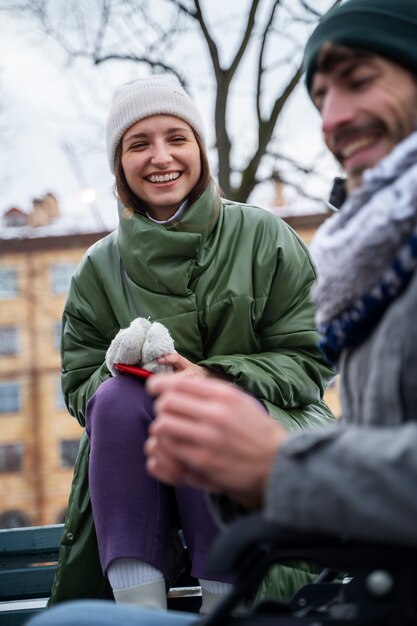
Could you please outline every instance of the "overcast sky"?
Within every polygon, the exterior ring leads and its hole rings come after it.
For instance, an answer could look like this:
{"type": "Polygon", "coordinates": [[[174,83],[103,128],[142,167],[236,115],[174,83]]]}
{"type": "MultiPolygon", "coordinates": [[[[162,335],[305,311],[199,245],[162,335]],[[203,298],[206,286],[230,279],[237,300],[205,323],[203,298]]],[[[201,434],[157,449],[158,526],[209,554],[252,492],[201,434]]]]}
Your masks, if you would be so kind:
{"type": "Polygon", "coordinates": [[[80,212],[92,210],[81,202],[80,193],[84,183],[96,189],[97,197],[96,204],[100,204],[104,222],[111,223],[114,211],[114,199],[112,195],[112,181],[105,157],[104,138],[96,134],[89,115],[80,103],[80,92],[88,90],[83,82],[83,74],[79,76],[82,84],[78,84],[78,72],[76,67],[63,70],[65,59],[57,46],[51,43],[39,44],[39,37],[31,34],[28,25],[0,14],[0,92],[2,111],[0,118],[2,138],[0,185],[0,213],[13,205],[29,211],[33,197],[41,196],[50,191],[58,197],[63,211],[80,212]],[[87,137],[102,142],[102,149],[94,152],[94,166],[90,167],[90,159],[72,158],[73,148],[83,143],[87,137]],[[63,149],[63,144],[67,145],[69,150],[63,149]]]}
{"type": "MultiPolygon", "coordinates": [[[[91,82],[92,70],[84,61],[67,67],[64,54],[57,44],[46,41],[32,25],[0,13],[0,105],[3,109],[0,115],[0,132],[2,148],[0,156],[0,214],[14,205],[29,211],[33,198],[51,191],[58,197],[63,211],[79,215],[87,213],[96,217],[97,225],[114,226],[116,222],[115,200],[112,194],[113,179],[108,168],[105,152],[104,125],[112,91],[115,85],[131,78],[135,71],[132,67],[104,67],[94,73],[94,83],[91,82]],[[92,207],[82,203],[80,194],[83,185],[93,188],[98,196],[92,207]]],[[[288,147],[287,154],[317,154],[322,148],[318,117],[300,85],[286,114],[283,137],[288,147]]],[[[265,204],[272,203],[271,186],[265,186],[253,194],[253,201],[265,204]]],[[[206,98],[203,90],[193,94],[202,113],[206,126],[210,124],[210,112],[205,107],[206,98]]],[[[326,194],[329,183],[325,181],[315,188],[313,192],[326,194]]],[[[327,172],[338,173],[332,161],[328,159],[323,166],[327,172]]],[[[243,0],[228,0],[228,8],[237,4],[241,7],[243,0]]],[[[242,111],[235,111],[232,116],[237,119],[242,111]]],[[[218,6],[224,6],[224,0],[218,6]]]]}

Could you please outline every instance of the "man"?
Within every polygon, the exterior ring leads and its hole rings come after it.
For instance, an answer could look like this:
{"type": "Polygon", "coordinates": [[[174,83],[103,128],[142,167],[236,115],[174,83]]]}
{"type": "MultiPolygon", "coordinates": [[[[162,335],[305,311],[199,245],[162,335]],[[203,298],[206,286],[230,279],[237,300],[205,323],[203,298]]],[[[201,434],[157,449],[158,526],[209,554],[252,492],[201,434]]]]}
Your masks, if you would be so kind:
{"type": "MultiPolygon", "coordinates": [[[[414,492],[417,481],[417,326],[415,322],[417,303],[417,157],[417,3],[410,0],[347,0],[325,16],[310,38],[305,53],[307,88],[322,118],[324,141],[346,171],[348,196],[340,212],[322,226],[311,249],[319,277],[313,294],[324,354],[340,368],[343,416],[337,428],[291,435],[273,421],[252,398],[224,382],[176,376],[158,375],[148,381],[148,388],[156,397],[156,417],[146,446],[148,471],[157,478],[173,484],[184,483],[204,488],[212,494],[213,508],[224,522],[245,509],[260,508],[269,519],[301,531],[318,531],[365,540],[395,541],[417,545],[417,499],[414,492]]],[[[62,606],[33,622],[33,626],[107,625],[122,621],[126,626],[185,625],[195,618],[181,614],[169,617],[128,608],[79,603],[70,610],[62,606]]]]}
{"type": "Polygon", "coordinates": [[[309,93],[321,116],[324,141],[346,172],[348,197],[340,213],[323,225],[311,249],[319,273],[314,293],[323,350],[341,371],[342,420],[336,429],[291,435],[266,418],[260,430],[261,412],[248,397],[221,383],[155,377],[147,386],[157,398],[156,416],[147,444],[148,470],[159,479],[174,483],[183,482],[230,496],[217,498],[217,512],[226,520],[232,515],[234,502],[250,508],[262,507],[266,517],[298,530],[318,530],[363,539],[399,541],[417,545],[417,500],[414,496],[417,474],[417,334],[415,320],[417,301],[417,132],[417,3],[409,0],[349,0],[325,16],[309,40],[305,51],[306,79],[309,93]]]}

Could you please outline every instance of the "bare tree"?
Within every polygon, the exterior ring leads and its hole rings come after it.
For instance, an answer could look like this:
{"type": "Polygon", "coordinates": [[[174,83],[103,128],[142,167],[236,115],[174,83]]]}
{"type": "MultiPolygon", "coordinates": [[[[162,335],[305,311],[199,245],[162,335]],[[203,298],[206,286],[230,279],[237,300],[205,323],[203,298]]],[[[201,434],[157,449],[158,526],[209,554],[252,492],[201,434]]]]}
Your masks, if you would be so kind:
{"type": "Polygon", "coordinates": [[[84,3],[80,0],[0,0],[4,7],[33,15],[46,34],[57,41],[65,51],[69,60],[88,59],[96,66],[114,63],[133,63],[149,72],[171,71],[176,74],[189,90],[206,88],[207,99],[213,101],[214,133],[213,145],[217,158],[218,181],[225,195],[234,200],[245,201],[259,182],[269,179],[296,184],[291,179],[293,172],[310,172],[313,166],[299,165],[279,150],[279,124],[284,108],[299,82],[302,74],[301,60],[303,44],[309,31],[320,16],[317,5],[326,10],[341,0],[252,0],[248,2],[224,0],[223,6],[211,0],[92,0],[84,3]],[[233,129],[232,111],[247,110],[250,120],[247,126],[248,138],[242,150],[242,133],[233,129]]]}

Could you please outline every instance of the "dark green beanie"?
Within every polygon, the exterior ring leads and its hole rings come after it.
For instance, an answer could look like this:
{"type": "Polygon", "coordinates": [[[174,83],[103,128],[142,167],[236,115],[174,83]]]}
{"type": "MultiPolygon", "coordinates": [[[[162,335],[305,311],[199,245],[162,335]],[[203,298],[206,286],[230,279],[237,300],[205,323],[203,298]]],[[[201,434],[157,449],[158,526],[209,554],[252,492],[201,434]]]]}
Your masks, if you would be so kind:
{"type": "Polygon", "coordinates": [[[417,75],[417,0],[347,0],[327,13],[313,32],[305,48],[304,61],[307,88],[310,92],[312,78],[316,68],[316,59],[321,48],[327,42],[358,48],[375,53],[392,60],[405,67],[417,75]]]}

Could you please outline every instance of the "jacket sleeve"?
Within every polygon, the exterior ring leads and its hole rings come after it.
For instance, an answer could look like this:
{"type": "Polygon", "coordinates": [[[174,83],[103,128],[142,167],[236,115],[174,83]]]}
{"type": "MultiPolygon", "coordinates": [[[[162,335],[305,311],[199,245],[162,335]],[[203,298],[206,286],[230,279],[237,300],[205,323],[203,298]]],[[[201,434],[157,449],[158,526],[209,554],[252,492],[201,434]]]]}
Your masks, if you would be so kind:
{"type": "Polygon", "coordinates": [[[116,322],[112,317],[111,310],[104,310],[105,304],[99,282],[86,261],[73,278],[63,315],[61,347],[62,371],[62,386],[66,403],[70,414],[76,417],[82,426],[85,426],[85,414],[87,402],[102,382],[112,376],[105,364],[105,355],[115,331],[116,322]]]}
{"type": "MultiPolygon", "coordinates": [[[[326,364],[318,348],[318,335],[315,329],[314,310],[310,297],[311,288],[315,280],[315,273],[305,246],[289,228],[283,243],[274,253],[274,258],[269,264],[254,271],[264,272],[270,271],[271,276],[262,312],[254,330],[259,338],[260,351],[254,354],[211,355],[199,364],[221,372],[232,378],[237,385],[257,397],[271,414],[288,428],[320,426],[334,418],[322,400],[325,389],[335,374],[326,364]]],[[[254,252],[255,265],[258,254],[254,252]]]]}
{"type": "Polygon", "coordinates": [[[409,423],[396,427],[358,427],[346,429],[332,428],[324,432],[299,433],[290,438],[278,453],[268,485],[265,502],[265,515],[280,524],[301,531],[316,531],[345,536],[357,540],[390,541],[417,545],[417,499],[416,495],[417,473],[417,423],[409,423]]]}

